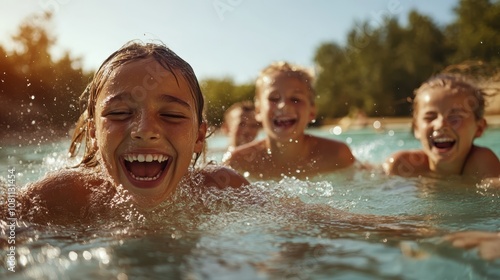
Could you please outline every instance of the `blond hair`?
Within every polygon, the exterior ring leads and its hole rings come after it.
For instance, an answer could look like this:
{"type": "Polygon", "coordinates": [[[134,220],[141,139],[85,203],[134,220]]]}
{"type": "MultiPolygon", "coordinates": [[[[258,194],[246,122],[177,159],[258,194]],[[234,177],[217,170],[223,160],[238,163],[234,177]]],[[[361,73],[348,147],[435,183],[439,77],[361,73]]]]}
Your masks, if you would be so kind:
{"type": "Polygon", "coordinates": [[[487,94],[470,80],[461,75],[451,74],[440,74],[430,78],[422,84],[419,88],[414,91],[413,112],[413,117],[415,118],[419,102],[417,96],[421,93],[430,89],[441,88],[457,93],[461,93],[471,97],[467,99],[467,104],[463,105],[472,109],[476,120],[483,119],[484,115],[487,94]]]}
{"type": "Polygon", "coordinates": [[[290,76],[298,78],[307,85],[310,95],[309,94],[311,104],[315,104],[315,92],[313,87],[314,81],[314,76],[313,71],[299,65],[295,65],[284,61],[277,61],[279,62],[274,62],[269,65],[262,70],[261,71],[256,81],[256,101],[260,94],[260,90],[264,83],[264,78],[271,75],[278,73],[286,73],[290,76]]]}

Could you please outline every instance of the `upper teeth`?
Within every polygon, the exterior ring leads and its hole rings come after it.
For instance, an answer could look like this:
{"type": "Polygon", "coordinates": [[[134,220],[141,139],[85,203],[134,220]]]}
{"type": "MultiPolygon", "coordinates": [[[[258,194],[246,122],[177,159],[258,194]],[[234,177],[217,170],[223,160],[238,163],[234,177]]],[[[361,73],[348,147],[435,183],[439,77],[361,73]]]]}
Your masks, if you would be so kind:
{"type": "Polygon", "coordinates": [[[168,158],[167,156],[160,154],[127,154],[129,155],[125,155],[124,158],[125,160],[131,162],[135,161],[142,162],[148,162],[157,161],[161,163],[162,162],[167,160],[168,158]]]}
{"type": "Polygon", "coordinates": [[[450,138],[437,138],[432,140],[437,143],[449,142],[453,142],[454,140],[450,138]]]}

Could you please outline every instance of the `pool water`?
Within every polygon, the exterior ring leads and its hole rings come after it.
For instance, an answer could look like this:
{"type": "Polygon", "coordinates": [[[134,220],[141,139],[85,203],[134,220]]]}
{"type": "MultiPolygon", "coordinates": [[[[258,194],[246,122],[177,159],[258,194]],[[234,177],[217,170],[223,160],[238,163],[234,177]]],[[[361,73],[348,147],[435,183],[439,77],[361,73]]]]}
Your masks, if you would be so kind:
{"type": "MultiPolygon", "coordinates": [[[[379,169],[365,170],[351,169],[308,181],[287,178],[277,182],[268,181],[256,182],[244,190],[243,194],[228,190],[200,190],[195,193],[186,191],[182,186],[176,194],[174,201],[147,213],[135,209],[123,200],[114,219],[92,223],[62,226],[19,223],[16,232],[16,273],[8,270],[6,249],[1,252],[0,278],[19,279],[143,279],[154,278],[177,279],[500,279],[500,261],[486,261],[479,258],[476,251],[454,248],[440,238],[444,233],[465,230],[499,231],[500,227],[500,191],[462,183],[457,177],[439,181],[429,178],[416,178],[386,177],[379,169]]],[[[66,160],[67,140],[56,143],[29,145],[3,146],[0,150],[0,166],[5,179],[9,169],[15,169],[19,189],[27,183],[38,179],[46,172],[73,163],[66,160]]],[[[419,144],[407,130],[394,130],[376,131],[369,129],[347,131],[337,135],[330,129],[312,129],[309,133],[347,142],[358,160],[378,166],[389,154],[401,149],[418,148],[419,144]]],[[[215,134],[208,141],[208,160],[220,161],[227,142],[223,136],[215,134]]],[[[500,157],[500,128],[491,128],[475,143],[489,147],[500,157]]],[[[8,229],[3,223],[1,244],[5,249],[8,229]]]]}

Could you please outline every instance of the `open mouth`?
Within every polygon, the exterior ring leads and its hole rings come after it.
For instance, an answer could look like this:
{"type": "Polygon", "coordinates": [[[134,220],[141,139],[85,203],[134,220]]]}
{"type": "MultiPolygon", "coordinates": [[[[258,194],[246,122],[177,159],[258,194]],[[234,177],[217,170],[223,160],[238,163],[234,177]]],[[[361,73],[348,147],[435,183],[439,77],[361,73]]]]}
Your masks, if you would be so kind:
{"type": "Polygon", "coordinates": [[[454,139],[446,137],[442,137],[440,138],[436,138],[432,139],[432,142],[433,146],[439,149],[450,149],[455,145],[456,141],[454,139]]]}
{"type": "Polygon", "coordinates": [[[273,124],[274,122],[274,126],[281,128],[287,128],[292,126],[298,121],[294,118],[281,118],[277,119],[274,119],[273,124]]]}
{"type": "Polygon", "coordinates": [[[123,156],[123,164],[126,170],[128,177],[135,181],[142,182],[140,183],[154,182],[160,178],[168,165],[169,161],[169,157],[165,155],[159,154],[128,154],[123,156]]]}

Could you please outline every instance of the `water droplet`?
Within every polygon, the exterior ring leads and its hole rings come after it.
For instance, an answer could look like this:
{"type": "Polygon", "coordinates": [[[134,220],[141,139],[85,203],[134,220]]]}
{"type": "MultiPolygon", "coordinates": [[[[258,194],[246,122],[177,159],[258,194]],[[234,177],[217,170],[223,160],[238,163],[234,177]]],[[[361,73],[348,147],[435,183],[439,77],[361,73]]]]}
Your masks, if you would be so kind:
{"type": "Polygon", "coordinates": [[[70,259],[70,260],[75,261],[78,259],[78,254],[76,252],[72,251],[71,252],[70,251],[68,255],[70,259]]]}
{"type": "Polygon", "coordinates": [[[330,129],[330,133],[336,135],[340,135],[342,132],[342,128],[339,126],[335,126],[334,128],[330,129]]]}
{"type": "Polygon", "coordinates": [[[88,251],[84,251],[82,255],[85,260],[90,260],[92,258],[92,254],[88,251]]]}

